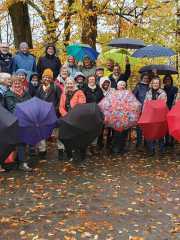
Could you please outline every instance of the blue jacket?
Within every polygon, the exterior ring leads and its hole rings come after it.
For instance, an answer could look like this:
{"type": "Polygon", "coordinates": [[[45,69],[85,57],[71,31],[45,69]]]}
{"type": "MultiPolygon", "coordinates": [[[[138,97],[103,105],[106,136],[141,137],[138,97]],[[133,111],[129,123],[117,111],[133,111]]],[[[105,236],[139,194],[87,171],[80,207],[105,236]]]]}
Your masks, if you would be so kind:
{"type": "Polygon", "coordinates": [[[20,52],[16,54],[13,58],[13,72],[15,72],[19,69],[24,69],[30,74],[32,72],[36,72],[37,68],[36,70],[36,62],[35,57],[28,53],[26,54],[20,52]]]}
{"type": "Polygon", "coordinates": [[[146,94],[149,90],[149,85],[142,82],[138,83],[133,91],[133,93],[137,99],[141,104],[143,104],[145,99],[146,94]]]}

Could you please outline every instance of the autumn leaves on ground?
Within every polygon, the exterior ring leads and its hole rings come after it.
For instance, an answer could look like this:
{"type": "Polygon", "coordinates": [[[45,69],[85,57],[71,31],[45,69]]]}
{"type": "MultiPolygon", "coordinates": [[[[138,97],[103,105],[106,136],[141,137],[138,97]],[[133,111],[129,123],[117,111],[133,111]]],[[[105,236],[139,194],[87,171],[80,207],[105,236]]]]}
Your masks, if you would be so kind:
{"type": "Polygon", "coordinates": [[[146,158],[145,153],[134,150],[134,146],[130,146],[131,152],[123,156],[113,157],[101,154],[88,159],[83,163],[78,163],[59,162],[53,150],[48,154],[48,160],[42,160],[36,164],[34,172],[27,174],[23,172],[17,171],[6,173],[0,173],[0,240],[52,240],[78,240],[80,239],[101,240],[180,240],[180,226],[178,221],[180,212],[179,167],[179,163],[180,153],[177,145],[176,155],[170,152],[163,157],[146,158]]]}

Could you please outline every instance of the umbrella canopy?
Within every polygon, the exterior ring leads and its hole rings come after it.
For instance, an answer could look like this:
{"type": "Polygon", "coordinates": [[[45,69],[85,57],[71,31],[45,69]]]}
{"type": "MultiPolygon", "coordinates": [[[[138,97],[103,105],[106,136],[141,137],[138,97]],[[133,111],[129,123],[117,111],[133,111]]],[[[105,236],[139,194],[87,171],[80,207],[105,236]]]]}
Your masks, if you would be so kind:
{"type": "Polygon", "coordinates": [[[170,136],[171,134],[176,140],[180,141],[180,101],[177,101],[175,105],[168,114],[167,117],[168,124],[170,136]]]}
{"type": "Polygon", "coordinates": [[[57,119],[54,107],[52,103],[50,103],[40,100],[39,98],[33,97],[33,98],[29,100],[22,103],[17,104],[15,113],[18,119],[19,123],[20,130],[19,132],[19,136],[22,142],[33,145],[37,144],[40,140],[45,139],[46,139],[51,135],[54,128],[56,127],[57,119]]]}
{"type": "Polygon", "coordinates": [[[142,130],[145,139],[150,140],[155,140],[159,139],[163,137],[167,134],[168,130],[167,119],[167,114],[169,110],[168,109],[165,101],[163,100],[150,100],[145,102],[141,117],[140,118],[138,122],[139,125],[142,130]]]}
{"type": "Polygon", "coordinates": [[[118,131],[121,131],[129,128],[136,125],[137,121],[138,121],[141,110],[141,105],[130,91],[126,90],[120,91],[121,90],[118,90],[114,91],[103,99],[99,104],[100,107],[105,116],[105,123],[108,127],[112,127],[114,129],[118,131]]]}
{"type": "Polygon", "coordinates": [[[161,57],[170,57],[176,54],[172,49],[168,48],[158,45],[149,45],[147,46],[142,48],[135,51],[132,55],[132,57],[139,58],[143,58],[148,57],[146,58],[161,57]]]}
{"type": "Polygon", "coordinates": [[[113,39],[109,44],[108,42],[108,46],[119,48],[135,49],[138,49],[146,46],[144,42],[145,41],[135,39],[127,38],[119,38],[117,39],[113,39]]]}
{"type": "Polygon", "coordinates": [[[84,104],[78,105],[71,110],[65,117],[61,118],[59,122],[60,134],[60,139],[63,140],[70,140],[73,146],[81,147],[85,147],[89,145],[100,133],[103,125],[103,119],[104,121],[103,115],[100,110],[100,109],[97,104],[93,103],[87,103],[89,104],[84,104]]]}
{"type": "Polygon", "coordinates": [[[15,144],[19,142],[18,135],[18,122],[16,117],[0,105],[0,144],[15,144]]]}
{"type": "Polygon", "coordinates": [[[73,44],[71,45],[70,45],[66,47],[67,55],[70,56],[74,56],[77,61],[82,61],[85,56],[87,56],[93,61],[95,61],[97,58],[99,54],[97,51],[88,45],[86,44],[73,44]]]}
{"type": "Polygon", "coordinates": [[[140,72],[141,74],[145,72],[153,72],[151,71],[155,69],[157,70],[157,74],[160,75],[174,74],[178,74],[177,70],[172,66],[163,64],[154,64],[152,65],[148,65],[143,67],[139,70],[139,74],[140,72]]]}

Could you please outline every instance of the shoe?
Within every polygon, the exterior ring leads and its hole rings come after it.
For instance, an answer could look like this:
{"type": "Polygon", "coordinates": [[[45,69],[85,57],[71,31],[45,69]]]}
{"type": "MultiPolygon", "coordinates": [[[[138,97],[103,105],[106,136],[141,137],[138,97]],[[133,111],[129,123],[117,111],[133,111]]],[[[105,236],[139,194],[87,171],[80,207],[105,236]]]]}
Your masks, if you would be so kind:
{"type": "Polygon", "coordinates": [[[19,169],[24,171],[27,172],[31,172],[32,170],[33,169],[29,167],[27,163],[22,163],[21,165],[20,163],[19,169]]]}
{"type": "Polygon", "coordinates": [[[65,158],[65,151],[63,149],[59,149],[61,150],[58,150],[58,160],[63,161],[65,158]]]}
{"type": "Polygon", "coordinates": [[[39,152],[39,158],[42,159],[46,157],[47,151],[42,151],[44,152],[39,152]]]}

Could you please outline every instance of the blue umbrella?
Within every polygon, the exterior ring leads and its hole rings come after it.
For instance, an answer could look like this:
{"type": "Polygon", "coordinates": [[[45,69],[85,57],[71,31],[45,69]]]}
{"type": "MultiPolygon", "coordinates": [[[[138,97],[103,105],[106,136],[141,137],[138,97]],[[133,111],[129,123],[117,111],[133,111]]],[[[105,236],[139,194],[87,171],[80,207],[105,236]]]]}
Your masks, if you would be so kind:
{"type": "Polygon", "coordinates": [[[172,49],[168,48],[158,45],[149,45],[147,46],[142,48],[135,51],[132,55],[132,57],[139,58],[143,58],[148,57],[146,58],[161,57],[170,57],[176,54],[172,49]]]}
{"type": "Polygon", "coordinates": [[[151,64],[153,65],[149,65],[142,67],[139,71],[139,73],[150,72],[151,72],[155,69],[157,70],[157,74],[160,75],[174,74],[178,74],[177,70],[172,66],[163,64],[151,64]]]}
{"type": "Polygon", "coordinates": [[[69,45],[66,49],[68,57],[69,56],[74,56],[77,61],[82,61],[85,56],[87,56],[93,61],[95,61],[97,58],[99,54],[97,51],[88,45],[86,44],[71,44],[73,45],[69,45]]]}
{"type": "Polygon", "coordinates": [[[146,46],[144,42],[144,41],[136,39],[126,38],[119,38],[117,39],[113,39],[109,44],[108,42],[108,46],[119,48],[135,49],[141,48],[146,46]]]}
{"type": "Polygon", "coordinates": [[[47,139],[52,133],[53,129],[56,127],[57,119],[54,107],[52,103],[50,103],[40,100],[39,98],[33,97],[33,98],[29,100],[22,103],[17,104],[15,113],[18,119],[20,128],[19,135],[20,138],[23,143],[34,145],[38,143],[39,141],[43,139],[47,139]]]}

